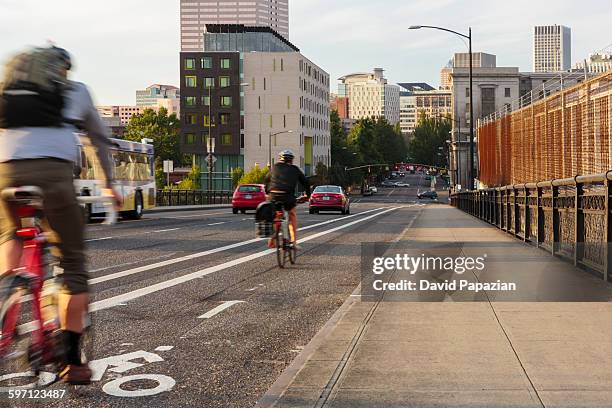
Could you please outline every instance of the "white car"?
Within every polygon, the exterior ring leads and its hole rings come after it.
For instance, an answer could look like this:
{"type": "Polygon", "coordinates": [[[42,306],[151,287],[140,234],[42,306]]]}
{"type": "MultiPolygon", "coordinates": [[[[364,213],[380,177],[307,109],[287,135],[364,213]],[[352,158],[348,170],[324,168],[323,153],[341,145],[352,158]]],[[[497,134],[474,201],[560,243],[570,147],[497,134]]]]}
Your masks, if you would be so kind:
{"type": "Polygon", "coordinates": [[[377,187],[373,186],[371,187],[370,188],[371,192],[375,194],[378,193],[377,187]]]}
{"type": "Polygon", "coordinates": [[[403,182],[398,182],[394,184],[398,187],[409,187],[410,185],[410,184],[403,182]]]}

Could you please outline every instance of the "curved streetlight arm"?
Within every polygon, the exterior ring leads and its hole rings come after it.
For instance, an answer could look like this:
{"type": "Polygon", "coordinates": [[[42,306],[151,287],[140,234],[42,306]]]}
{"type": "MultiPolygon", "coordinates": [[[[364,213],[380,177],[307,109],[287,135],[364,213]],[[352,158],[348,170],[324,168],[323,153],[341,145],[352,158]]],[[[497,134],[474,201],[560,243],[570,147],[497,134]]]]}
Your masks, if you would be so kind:
{"type": "Polygon", "coordinates": [[[470,36],[468,35],[463,34],[456,31],[440,27],[435,26],[423,25],[420,25],[416,26],[410,26],[409,29],[413,29],[428,28],[440,30],[456,34],[467,39],[470,39],[470,36]]]}

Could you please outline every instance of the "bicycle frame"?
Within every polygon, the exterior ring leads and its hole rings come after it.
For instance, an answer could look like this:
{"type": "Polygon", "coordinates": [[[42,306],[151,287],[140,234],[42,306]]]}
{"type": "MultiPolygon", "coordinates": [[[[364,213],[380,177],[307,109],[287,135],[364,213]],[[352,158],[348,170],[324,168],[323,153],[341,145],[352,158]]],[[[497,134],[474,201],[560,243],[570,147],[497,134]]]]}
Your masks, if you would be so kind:
{"type": "Polygon", "coordinates": [[[13,342],[16,330],[16,324],[21,312],[21,301],[25,291],[31,295],[32,308],[31,306],[34,327],[31,333],[31,363],[34,368],[43,360],[48,360],[44,354],[45,350],[45,332],[52,332],[59,329],[59,322],[55,320],[44,321],[42,310],[42,295],[44,282],[52,277],[50,270],[44,262],[45,253],[48,243],[40,224],[42,210],[26,205],[17,209],[17,215],[19,219],[30,218],[34,220],[34,227],[22,227],[17,230],[16,236],[22,243],[22,253],[20,265],[8,278],[12,280],[10,289],[19,288],[15,299],[7,299],[6,307],[13,308],[6,312],[6,318],[1,329],[0,340],[0,358],[4,355],[13,342]]]}

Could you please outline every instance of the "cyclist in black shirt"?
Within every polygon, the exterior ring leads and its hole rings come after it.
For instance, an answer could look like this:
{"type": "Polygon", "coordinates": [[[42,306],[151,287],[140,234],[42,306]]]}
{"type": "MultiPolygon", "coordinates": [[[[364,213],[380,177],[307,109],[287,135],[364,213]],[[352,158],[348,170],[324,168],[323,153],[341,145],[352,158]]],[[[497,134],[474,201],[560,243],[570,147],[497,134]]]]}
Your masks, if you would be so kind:
{"type": "MultiPolygon", "coordinates": [[[[296,233],[298,224],[296,206],[298,201],[294,194],[296,188],[299,182],[304,188],[304,195],[299,201],[302,201],[310,197],[310,184],[302,171],[296,166],[292,164],[295,156],[291,150],[284,150],[279,155],[280,162],[276,163],[271,169],[265,179],[266,192],[269,196],[270,201],[275,202],[282,203],[285,209],[289,214],[289,223],[293,231],[293,242],[297,240],[296,233]]],[[[270,245],[275,244],[271,241],[270,245]]]]}

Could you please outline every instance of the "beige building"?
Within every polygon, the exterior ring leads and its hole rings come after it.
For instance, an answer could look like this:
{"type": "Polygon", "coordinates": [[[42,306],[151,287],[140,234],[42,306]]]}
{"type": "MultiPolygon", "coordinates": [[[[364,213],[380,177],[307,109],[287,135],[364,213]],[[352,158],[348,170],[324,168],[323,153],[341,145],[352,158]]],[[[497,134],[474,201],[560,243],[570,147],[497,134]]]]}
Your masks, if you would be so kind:
{"type": "Polygon", "coordinates": [[[386,79],[383,75],[384,70],[381,68],[375,68],[373,73],[356,73],[344,76],[339,79],[341,81],[338,87],[338,94],[348,97],[348,118],[353,119],[360,119],[376,117],[385,117],[390,124],[395,125],[400,122],[400,87],[388,84],[386,79]]]}
{"type": "Polygon", "coordinates": [[[203,36],[206,24],[241,24],[249,26],[265,26],[273,29],[283,36],[288,39],[289,35],[289,23],[288,0],[218,0],[212,1],[180,0],[181,51],[188,52],[204,51],[203,36]]]}
{"type": "Polygon", "coordinates": [[[418,122],[420,115],[424,114],[429,118],[440,118],[452,116],[452,91],[443,89],[436,89],[425,83],[400,83],[399,85],[402,89],[400,96],[400,126],[401,130],[404,135],[411,135],[418,122]]]}
{"type": "Polygon", "coordinates": [[[101,117],[105,118],[118,117],[122,126],[127,126],[133,115],[143,113],[146,108],[137,106],[129,105],[114,105],[112,106],[97,106],[97,109],[101,117]]]}
{"type": "Polygon", "coordinates": [[[571,66],[571,28],[559,25],[550,25],[546,26],[534,26],[533,54],[533,72],[556,72],[569,70],[571,66]]]}
{"type": "Polygon", "coordinates": [[[278,153],[285,149],[292,149],[296,154],[295,164],[302,168],[307,175],[312,175],[319,161],[327,166],[331,165],[329,118],[330,110],[329,75],[319,67],[298,52],[250,52],[242,54],[244,81],[250,85],[244,88],[244,166],[247,171],[255,165],[267,166],[271,152],[273,164],[277,159],[278,153]],[[269,138],[271,134],[292,131],[269,138]]]}
{"type": "MultiPolygon", "coordinates": [[[[472,68],[496,68],[496,55],[480,52],[472,52],[472,68]]],[[[452,66],[456,68],[469,68],[469,53],[455,53],[452,62],[452,66]]]]}

